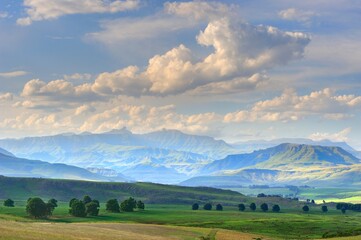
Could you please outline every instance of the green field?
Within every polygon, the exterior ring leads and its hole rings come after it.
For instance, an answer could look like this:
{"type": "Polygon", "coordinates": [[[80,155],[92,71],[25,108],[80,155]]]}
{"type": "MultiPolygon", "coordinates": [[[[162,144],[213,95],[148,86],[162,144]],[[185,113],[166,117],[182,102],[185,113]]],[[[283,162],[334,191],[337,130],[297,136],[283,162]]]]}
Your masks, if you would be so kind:
{"type": "MultiPolygon", "coordinates": [[[[16,203],[17,207],[11,208],[0,207],[0,221],[21,223],[25,226],[31,226],[35,222],[44,224],[49,223],[53,224],[68,223],[64,229],[72,229],[74,224],[82,223],[84,227],[98,226],[92,224],[103,224],[118,223],[127,224],[131,223],[167,226],[188,227],[194,228],[195,227],[199,230],[196,235],[200,237],[199,233],[205,234],[212,229],[225,229],[243,233],[250,233],[265,236],[271,239],[314,239],[321,238],[323,234],[329,231],[351,231],[357,229],[361,229],[361,213],[348,211],[346,215],[342,215],[339,211],[332,209],[327,213],[322,213],[319,205],[311,207],[311,211],[307,214],[303,213],[300,209],[282,209],[281,213],[263,212],[257,209],[255,213],[247,209],[245,212],[239,212],[237,208],[229,206],[224,208],[224,211],[206,211],[204,210],[192,211],[189,205],[162,205],[150,204],[146,205],[146,210],[129,213],[108,213],[104,211],[104,204],[101,204],[101,211],[99,217],[94,217],[78,218],[69,216],[67,203],[60,203],[59,207],[54,211],[54,215],[50,218],[46,220],[35,220],[28,217],[25,212],[25,201],[16,203]]],[[[185,232],[188,228],[182,228],[185,232]]],[[[196,237],[189,239],[198,239],[196,237]]]]}
{"type": "Polygon", "coordinates": [[[287,196],[291,195],[292,197],[296,196],[302,200],[310,199],[314,199],[318,203],[323,203],[323,199],[327,202],[342,202],[357,203],[361,203],[361,190],[357,188],[308,188],[300,187],[298,191],[290,190],[289,188],[285,187],[257,188],[242,187],[238,188],[224,188],[226,189],[238,192],[248,196],[257,196],[260,192],[269,195],[276,195],[287,196]]]}
{"type": "MultiPolygon", "coordinates": [[[[110,183],[24,178],[14,178],[0,177],[0,239],[108,239],[101,234],[109,231],[109,238],[116,239],[256,239],[262,235],[261,239],[319,239],[327,232],[351,235],[359,234],[361,227],[361,213],[349,211],[344,215],[339,211],[335,209],[335,204],[328,204],[329,212],[324,214],[321,210],[321,205],[310,204],[310,213],[304,213],[301,209],[305,203],[303,202],[274,197],[270,198],[253,198],[233,191],[210,188],[195,188],[145,183],[110,183]],[[49,219],[35,220],[27,216],[25,210],[26,198],[40,196],[46,201],[53,197],[59,200],[59,206],[49,219]],[[96,217],[77,218],[68,214],[68,201],[74,197],[81,198],[85,195],[89,195],[93,198],[101,201],[100,215],[96,217]],[[146,209],[142,211],[114,213],[105,212],[105,201],[111,198],[124,199],[131,196],[146,203],[146,209]],[[222,203],[224,211],[190,210],[193,202],[197,202],[202,206],[205,202],[222,203]],[[281,208],[281,213],[265,212],[260,212],[259,207],[264,201],[271,208],[273,204],[279,204],[281,208]],[[15,200],[15,208],[2,207],[2,201],[7,198],[15,200]],[[239,212],[237,206],[241,202],[247,206],[246,212],[239,212]],[[249,206],[250,202],[256,202],[258,209],[254,212],[250,211],[249,206]],[[96,230],[93,236],[89,233],[91,229],[96,230]],[[20,235],[15,234],[17,228],[20,235]],[[76,228],[80,231],[74,233],[76,228]]],[[[308,198],[319,200],[316,196],[324,196],[336,191],[335,189],[319,189],[305,188],[298,192],[308,198]]],[[[271,190],[287,191],[283,188],[273,189],[251,189],[256,193],[277,194],[271,190]]],[[[348,189],[337,193],[347,197],[356,191],[348,189]]]]}

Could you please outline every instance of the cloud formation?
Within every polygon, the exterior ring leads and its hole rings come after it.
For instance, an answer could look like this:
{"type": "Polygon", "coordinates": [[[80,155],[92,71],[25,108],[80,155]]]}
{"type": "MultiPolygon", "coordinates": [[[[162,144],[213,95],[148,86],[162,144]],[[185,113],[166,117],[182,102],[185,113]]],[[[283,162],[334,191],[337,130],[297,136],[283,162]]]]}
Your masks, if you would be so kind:
{"type": "Polygon", "coordinates": [[[0,77],[9,78],[18,77],[23,76],[28,74],[28,72],[24,71],[13,71],[11,72],[0,72],[0,77]]]}
{"type": "MultiPolygon", "coordinates": [[[[231,81],[239,83],[243,79],[249,79],[256,74],[260,74],[269,69],[287,64],[291,61],[299,59],[303,57],[304,50],[310,41],[310,37],[306,34],[298,32],[285,32],[270,26],[256,26],[246,23],[238,18],[232,18],[232,8],[220,3],[198,2],[188,2],[184,3],[165,3],[165,11],[169,14],[174,14],[179,17],[190,18],[197,20],[208,21],[206,28],[197,35],[196,39],[198,44],[211,50],[209,55],[200,59],[195,55],[191,49],[182,44],[161,55],[156,55],[150,59],[144,71],[140,71],[140,67],[132,66],[100,76],[95,82],[92,89],[103,94],[122,94],[131,96],[152,95],[164,96],[184,93],[195,88],[211,84],[231,81]]],[[[98,35],[105,35],[107,39],[118,39],[119,34],[115,34],[113,30],[107,31],[106,29],[98,35]]],[[[256,86],[258,81],[248,81],[245,87],[252,88],[252,83],[256,86]]],[[[243,85],[238,83],[238,87],[243,85]]]]}
{"type": "MultiPolygon", "coordinates": [[[[40,105],[44,104],[48,105],[52,102],[56,102],[59,106],[63,103],[80,102],[98,101],[102,100],[100,96],[95,93],[91,90],[91,84],[83,84],[75,86],[70,82],[61,79],[59,80],[54,80],[47,83],[38,79],[33,79],[26,83],[22,91],[21,96],[27,100],[21,104],[23,107],[25,102],[32,103],[31,105],[27,104],[30,107],[34,107],[38,101],[40,105]]],[[[62,106],[65,107],[66,105],[62,106]]]]}
{"type": "Polygon", "coordinates": [[[336,142],[344,142],[348,141],[348,136],[350,133],[352,129],[350,128],[346,128],[336,133],[323,133],[317,132],[310,135],[309,138],[315,141],[328,140],[330,140],[336,142]]]}
{"type": "Polygon", "coordinates": [[[317,16],[318,14],[312,11],[304,11],[299,9],[293,8],[289,8],[279,12],[278,15],[283,19],[291,21],[295,21],[307,23],[310,23],[313,17],[317,16]]]}
{"type": "Polygon", "coordinates": [[[78,0],[74,1],[62,0],[24,0],[24,5],[26,9],[26,17],[17,19],[17,24],[25,26],[33,23],[31,22],[38,21],[56,19],[64,15],[77,14],[100,13],[113,13],[136,9],[139,5],[139,0],[117,0],[113,1],[101,0],[78,0]]]}
{"type": "Polygon", "coordinates": [[[13,96],[14,97],[12,93],[3,93],[5,94],[0,94],[0,102],[3,101],[9,101],[13,100],[13,96]]]}
{"type": "Polygon", "coordinates": [[[350,117],[350,110],[361,106],[360,96],[350,95],[336,95],[335,92],[328,88],[318,91],[312,92],[308,95],[299,96],[293,89],[285,90],[281,96],[274,98],[270,100],[260,101],[254,104],[250,110],[242,110],[235,112],[229,113],[224,116],[224,122],[239,122],[272,121],[296,121],[308,116],[318,115],[331,120],[337,120],[350,117]]]}

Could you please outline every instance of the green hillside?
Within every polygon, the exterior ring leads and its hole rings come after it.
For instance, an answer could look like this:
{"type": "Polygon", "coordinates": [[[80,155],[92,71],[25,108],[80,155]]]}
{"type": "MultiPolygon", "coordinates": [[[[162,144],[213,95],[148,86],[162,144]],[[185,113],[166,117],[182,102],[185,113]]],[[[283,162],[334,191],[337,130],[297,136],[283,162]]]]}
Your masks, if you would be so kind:
{"type": "Polygon", "coordinates": [[[55,198],[61,201],[67,201],[74,197],[80,198],[88,194],[101,201],[105,201],[111,198],[124,198],[132,196],[143,200],[147,203],[164,203],[181,204],[179,203],[189,204],[196,201],[202,203],[210,201],[220,201],[226,204],[233,204],[238,203],[242,200],[250,199],[239,193],[233,191],[202,187],[193,188],[170,185],[165,185],[149,183],[122,183],[100,182],[93,182],[70,180],[62,180],[35,178],[13,178],[0,176],[0,199],[11,198],[19,200],[25,200],[32,196],[38,196],[46,198],[55,198]]]}

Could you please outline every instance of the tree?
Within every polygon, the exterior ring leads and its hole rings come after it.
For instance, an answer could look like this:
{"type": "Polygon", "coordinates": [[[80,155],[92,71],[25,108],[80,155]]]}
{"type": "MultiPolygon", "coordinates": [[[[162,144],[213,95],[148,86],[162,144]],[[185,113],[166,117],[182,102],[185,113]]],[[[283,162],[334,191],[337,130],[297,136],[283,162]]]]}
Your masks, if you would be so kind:
{"type": "Polygon", "coordinates": [[[58,201],[55,199],[53,198],[49,200],[47,204],[46,202],[47,207],[48,215],[51,216],[54,210],[58,205],[57,204],[58,201]]]}
{"type": "Polygon", "coordinates": [[[250,209],[253,211],[257,210],[256,209],[256,204],[255,203],[251,203],[250,205],[250,209]]]}
{"type": "Polygon", "coordinates": [[[69,207],[71,207],[74,202],[79,200],[75,198],[72,198],[69,202],[69,207]]]}
{"type": "Polygon", "coordinates": [[[145,204],[141,201],[139,201],[141,200],[137,201],[136,206],[138,209],[143,210],[145,209],[145,204]]]}
{"type": "Polygon", "coordinates": [[[324,207],[323,205],[321,209],[323,210],[321,211],[325,213],[328,212],[328,208],[325,204],[324,207]]]}
{"type": "Polygon", "coordinates": [[[48,208],[47,204],[40,198],[36,197],[28,200],[26,207],[26,212],[27,212],[29,216],[36,218],[43,218],[48,216],[49,214],[48,208]]]}
{"type": "Polygon", "coordinates": [[[198,203],[194,203],[192,206],[192,210],[198,210],[199,208],[199,204],[198,203]]]}
{"type": "Polygon", "coordinates": [[[121,210],[125,212],[133,212],[136,207],[136,202],[134,198],[130,197],[129,199],[123,201],[120,205],[121,210]]]}
{"type": "Polygon", "coordinates": [[[336,208],[337,210],[341,210],[343,206],[341,203],[337,203],[336,208]]]}
{"type": "Polygon", "coordinates": [[[117,199],[111,199],[107,201],[106,206],[106,210],[110,212],[117,213],[121,212],[120,211],[120,207],[118,202],[117,199]]]}
{"type": "Polygon", "coordinates": [[[280,206],[276,204],[277,205],[273,205],[272,210],[274,212],[280,212],[280,206]]]}
{"type": "Polygon", "coordinates": [[[57,204],[58,201],[55,199],[53,198],[49,200],[48,203],[52,204],[54,208],[59,206],[57,204]]]}
{"type": "Polygon", "coordinates": [[[342,207],[341,210],[341,211],[344,215],[346,212],[346,207],[342,207]]]}
{"type": "Polygon", "coordinates": [[[86,204],[85,205],[86,211],[85,211],[87,215],[92,216],[98,216],[99,212],[99,206],[100,208],[99,202],[95,200],[94,202],[94,200],[86,204]]]}
{"type": "Polygon", "coordinates": [[[212,204],[210,203],[206,203],[203,207],[204,210],[212,210],[212,204]]]}
{"type": "Polygon", "coordinates": [[[74,200],[69,211],[70,214],[76,217],[86,217],[86,208],[84,202],[77,199],[75,200],[74,200]]]}
{"type": "Polygon", "coordinates": [[[260,207],[263,212],[267,212],[268,210],[268,205],[265,203],[263,203],[263,205],[262,203],[260,207]]]}
{"type": "Polygon", "coordinates": [[[86,195],[83,197],[83,203],[86,204],[91,202],[92,200],[90,196],[86,195]]]}
{"type": "Polygon", "coordinates": [[[223,206],[221,204],[217,204],[216,206],[216,210],[219,211],[223,211],[223,206]]]}
{"type": "Polygon", "coordinates": [[[304,205],[302,209],[304,212],[309,212],[310,209],[309,208],[307,205],[304,205]]]}
{"type": "Polygon", "coordinates": [[[4,201],[4,206],[7,207],[14,207],[14,201],[12,199],[8,199],[4,201]]]}
{"type": "Polygon", "coordinates": [[[238,207],[239,211],[245,211],[245,207],[246,208],[244,204],[238,204],[238,207]]]}

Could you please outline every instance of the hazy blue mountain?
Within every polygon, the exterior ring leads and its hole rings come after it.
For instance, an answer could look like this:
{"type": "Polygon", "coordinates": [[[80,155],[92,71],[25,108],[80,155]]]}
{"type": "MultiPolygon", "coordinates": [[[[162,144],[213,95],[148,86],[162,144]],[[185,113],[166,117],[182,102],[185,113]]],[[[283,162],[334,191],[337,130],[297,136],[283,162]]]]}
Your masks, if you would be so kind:
{"type": "Polygon", "coordinates": [[[262,150],[254,151],[253,153],[230,155],[223,159],[215,161],[205,166],[201,169],[201,174],[207,174],[225,170],[233,170],[252,166],[255,167],[265,169],[286,168],[290,169],[298,167],[304,167],[318,165],[329,166],[341,164],[344,165],[359,164],[360,160],[340,147],[329,147],[298,144],[291,144],[285,143],[274,147],[262,150]]]}
{"type": "Polygon", "coordinates": [[[349,145],[345,142],[335,142],[328,140],[315,141],[310,139],[302,138],[279,138],[281,139],[267,140],[255,140],[243,142],[240,142],[232,144],[232,146],[246,153],[248,152],[252,152],[256,150],[264,149],[273,147],[279,145],[283,143],[289,143],[309,145],[322,146],[329,146],[340,147],[357,157],[361,157],[360,152],[356,150],[349,145]]]}
{"type": "Polygon", "coordinates": [[[228,154],[237,152],[233,147],[222,140],[215,140],[214,138],[206,136],[189,135],[176,130],[164,130],[145,134],[142,137],[151,144],[147,146],[167,149],[171,149],[181,151],[196,153],[208,156],[210,156],[215,159],[219,158],[219,157],[228,155],[228,154]]]}
{"type": "Polygon", "coordinates": [[[16,157],[11,153],[9,152],[4,149],[0,148],[0,154],[1,154],[9,156],[16,157]]]}
{"type": "MultiPolygon", "coordinates": [[[[8,176],[25,177],[57,178],[62,179],[76,179],[81,180],[104,181],[108,181],[112,178],[107,178],[78,167],[61,164],[51,164],[46,162],[35,160],[29,160],[6,155],[0,153],[0,175],[8,176]]],[[[117,181],[126,180],[120,178],[113,178],[117,181]]]]}
{"type": "MultiPolygon", "coordinates": [[[[84,168],[103,168],[112,169],[117,172],[121,172],[141,164],[145,161],[150,161],[154,164],[170,169],[175,170],[181,177],[183,174],[192,175],[197,173],[200,168],[211,161],[225,157],[230,154],[238,151],[221,140],[216,140],[210,137],[200,136],[185,134],[179,131],[169,130],[164,130],[146,134],[134,134],[124,128],[119,130],[113,130],[109,132],[98,134],[94,134],[86,132],[79,134],[66,133],[53,136],[35,137],[31,137],[20,139],[6,139],[0,140],[0,146],[8,149],[18,156],[29,159],[38,159],[53,163],[64,163],[84,168]]],[[[143,181],[150,181],[150,174],[143,176],[143,181]]],[[[150,166],[148,166],[150,171],[154,169],[150,166]]],[[[172,175],[167,179],[172,179],[172,175]]]]}
{"type": "Polygon", "coordinates": [[[167,167],[149,162],[145,162],[132,167],[127,169],[121,172],[125,175],[130,176],[137,181],[144,181],[158,183],[166,183],[171,184],[178,183],[185,180],[190,177],[186,176],[188,175],[182,174],[171,168],[167,168],[167,167]]]}
{"type": "Polygon", "coordinates": [[[221,173],[217,175],[204,176],[194,177],[183,182],[179,185],[190,186],[226,187],[236,187],[254,185],[284,186],[289,185],[297,185],[295,186],[307,185],[317,187],[361,187],[361,164],[357,164],[353,165],[344,165],[324,167],[312,167],[300,168],[293,170],[252,169],[243,169],[236,171],[229,171],[221,173]]]}

